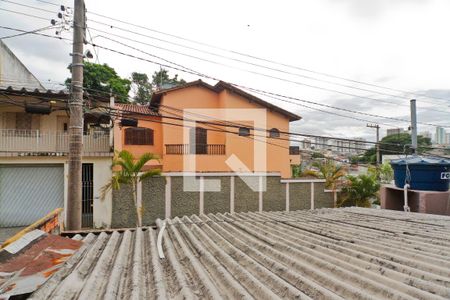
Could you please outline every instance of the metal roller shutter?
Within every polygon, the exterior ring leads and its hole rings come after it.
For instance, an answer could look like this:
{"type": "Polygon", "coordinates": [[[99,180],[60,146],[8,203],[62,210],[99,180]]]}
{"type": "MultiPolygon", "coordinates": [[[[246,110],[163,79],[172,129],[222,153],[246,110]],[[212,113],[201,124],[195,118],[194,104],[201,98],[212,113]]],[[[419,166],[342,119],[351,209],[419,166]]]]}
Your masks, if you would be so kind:
{"type": "Polygon", "coordinates": [[[44,216],[54,209],[59,207],[63,207],[64,201],[64,171],[62,163],[61,165],[0,165],[0,227],[26,226],[31,224],[44,216]]]}

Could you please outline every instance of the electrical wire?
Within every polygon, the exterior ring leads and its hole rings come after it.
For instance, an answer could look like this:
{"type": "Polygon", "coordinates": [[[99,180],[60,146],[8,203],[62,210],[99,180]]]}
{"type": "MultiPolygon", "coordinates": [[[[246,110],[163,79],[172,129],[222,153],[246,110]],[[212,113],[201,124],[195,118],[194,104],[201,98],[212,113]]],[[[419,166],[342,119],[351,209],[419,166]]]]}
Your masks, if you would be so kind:
{"type": "MultiPolygon", "coordinates": [[[[101,108],[106,109],[108,115],[122,118],[124,116],[132,116],[136,119],[141,120],[176,126],[186,127],[186,124],[172,123],[166,121],[150,120],[148,119],[149,115],[134,112],[130,112],[124,111],[120,109],[114,109],[109,107],[99,106],[95,106],[91,108],[101,108]],[[144,115],[140,117],[136,118],[136,115],[144,115]]],[[[367,151],[367,148],[359,148],[347,146],[332,145],[320,143],[310,142],[311,144],[315,144],[325,146],[332,148],[340,149],[349,149],[367,151]]],[[[301,140],[297,140],[290,138],[273,137],[269,137],[269,139],[284,140],[289,141],[300,142],[304,142],[301,140]]],[[[400,154],[405,153],[388,149],[380,149],[380,151],[391,153],[400,154]]],[[[232,131],[220,129],[213,129],[216,131],[225,132],[239,135],[239,132],[232,131]]],[[[15,102],[7,95],[3,92],[2,94],[11,100],[10,104],[21,106],[15,102]]],[[[266,136],[257,135],[253,134],[252,136],[257,137],[262,137],[266,138],[266,136]]],[[[187,119],[188,121],[193,122],[199,122],[198,120],[187,119]]],[[[281,146],[289,150],[289,147],[282,146],[283,145],[273,144],[276,146],[281,146]]],[[[207,122],[199,121],[204,124],[210,125],[211,122],[207,122]]],[[[176,119],[185,121],[187,118],[174,118],[176,119]]],[[[165,118],[171,118],[165,115],[159,115],[165,118]]],[[[360,143],[365,143],[364,141],[355,140],[360,143]]],[[[342,140],[339,138],[333,138],[337,140],[342,140]]],[[[229,125],[225,125],[227,127],[231,127],[229,125]]],[[[54,97],[50,99],[55,100],[54,97]]],[[[66,100],[62,100],[62,101],[66,102],[66,100]]],[[[225,126],[224,125],[220,124],[221,126],[225,126]]],[[[426,148],[424,147],[418,147],[421,148],[426,148]]]]}
{"type": "Polygon", "coordinates": [[[12,10],[1,8],[0,7],[0,11],[3,11],[12,13],[21,15],[38,19],[47,21],[48,23],[49,19],[50,18],[45,18],[43,17],[30,14],[25,13],[12,10]]]}
{"type": "Polygon", "coordinates": [[[87,11],[87,13],[118,22],[124,24],[139,28],[152,32],[167,36],[199,45],[226,52],[265,62],[303,71],[319,75],[337,79],[359,84],[378,88],[388,90],[405,94],[414,95],[420,97],[424,97],[447,101],[450,101],[449,99],[418,93],[399,89],[392,88],[384,86],[351,79],[339,76],[334,75],[324,72],[320,72],[312,70],[307,68],[295,66],[288,64],[275,61],[270,59],[258,57],[254,55],[243,53],[241,52],[223,48],[210,44],[190,39],[151,28],[126,21],[111,17],[95,12],[91,11],[87,11]]]}
{"type": "MultiPolygon", "coordinates": [[[[91,27],[90,28],[94,31],[100,32],[126,40],[145,45],[158,49],[184,56],[217,65],[237,70],[264,77],[307,87],[326,91],[363,99],[386,103],[390,105],[402,106],[409,107],[409,105],[370,97],[366,96],[358,95],[337,90],[313,85],[298,81],[291,80],[268,74],[254,71],[233,66],[216,61],[188,54],[171,49],[166,48],[127,37],[111,33],[91,27]]],[[[425,109],[441,113],[450,113],[450,112],[426,107],[425,109]]],[[[96,37],[101,37],[114,42],[121,43],[116,40],[113,40],[108,36],[99,35],[96,37]]],[[[387,96],[399,98],[408,101],[404,98],[396,95],[386,94],[382,94],[387,96]]],[[[373,93],[381,94],[379,92],[365,89],[355,88],[373,93]]],[[[269,67],[268,69],[284,73],[289,73],[269,67]]],[[[349,88],[354,88],[347,85],[335,84],[349,88]]],[[[121,44],[130,48],[132,47],[124,43],[121,44]]],[[[297,76],[309,78],[308,76],[298,75],[297,76]]],[[[139,34],[134,32],[123,29],[128,32],[139,34]]],[[[290,73],[291,75],[296,75],[291,73],[290,73]]],[[[92,22],[96,21],[90,20],[92,22]]],[[[246,63],[252,65],[251,63],[246,63]]],[[[321,81],[323,80],[315,79],[321,81]]]]}
{"type": "Polygon", "coordinates": [[[45,12],[54,13],[56,12],[54,11],[53,11],[41,8],[34,6],[24,4],[15,2],[14,1],[6,0],[0,0],[0,1],[16,5],[20,6],[37,10],[45,12]]]}
{"type": "MultiPolygon", "coordinates": [[[[26,30],[0,25],[0,28],[11,30],[15,31],[22,32],[29,34],[35,35],[52,38],[61,40],[72,41],[71,39],[60,37],[55,36],[41,33],[37,32],[31,32],[26,30]]],[[[0,9],[1,11],[1,7],[0,9]]]]}
{"type": "MultiPolygon", "coordinates": [[[[292,100],[297,101],[304,102],[316,105],[334,109],[352,113],[364,115],[379,118],[381,118],[408,123],[410,123],[409,120],[393,117],[384,116],[352,110],[328,105],[294,97],[284,95],[277,93],[265,91],[260,89],[252,88],[242,85],[234,83],[229,82],[230,85],[255,92],[259,92],[263,93],[267,95],[275,96],[292,100]]],[[[192,74],[213,80],[220,81],[220,79],[195,72],[189,71],[189,68],[185,68],[185,69],[164,64],[128,53],[118,50],[103,46],[96,43],[87,43],[92,45],[108,51],[139,60],[148,62],[154,64],[163,66],[167,68],[174,69],[183,72],[192,74]]],[[[421,122],[417,122],[420,124],[429,126],[450,128],[450,126],[446,125],[438,125],[429,123],[421,122]]],[[[143,51],[138,49],[136,50],[143,51]]]]}
{"type": "MultiPolygon", "coordinates": [[[[328,73],[320,72],[301,67],[294,66],[289,64],[282,63],[248,54],[215,46],[213,45],[197,41],[161,31],[111,17],[91,11],[87,11],[87,13],[118,22],[157,33],[193,43],[209,47],[215,49],[235,54],[249,58],[299,70],[346,81],[379,88],[393,91],[405,94],[413,95],[447,101],[450,101],[449,99],[438,97],[397,89],[395,89],[383,86],[355,80],[333,75],[328,73]]],[[[253,65],[277,71],[286,72],[292,75],[297,75],[314,80],[322,81],[331,84],[337,84],[349,88],[353,88],[392,97],[404,98],[400,96],[383,93],[377,91],[362,89],[352,86],[344,85],[329,81],[318,79],[313,77],[272,68],[263,65],[253,64],[253,65]]],[[[208,54],[217,56],[218,54],[211,52],[160,39],[159,40],[177,45],[181,47],[188,47],[193,50],[202,51],[208,54]]],[[[118,26],[91,19],[91,21],[108,26],[111,28],[116,28],[130,32],[133,31],[118,26]]],[[[244,63],[248,63],[250,62],[226,56],[219,55],[224,58],[231,59],[244,63]]],[[[60,6],[60,5],[46,1],[36,0],[40,2],[55,6],[60,6]]],[[[0,0],[7,2],[21,5],[15,2],[7,0],[0,0]]],[[[22,5],[28,7],[43,10],[39,8],[27,5],[22,5]]],[[[144,34],[135,32],[137,34],[142,35],[144,34]]],[[[70,8],[68,5],[64,7],[70,8]]]]}
{"type": "MultiPolygon", "coordinates": [[[[384,116],[345,109],[323,104],[294,97],[287,96],[276,93],[269,92],[240,85],[231,83],[233,85],[241,88],[250,90],[254,92],[259,92],[263,93],[267,95],[285,98],[297,101],[309,103],[316,105],[330,108],[344,111],[352,113],[365,115],[378,118],[382,118],[409,123],[409,120],[384,116]]],[[[102,48],[109,51],[140,60],[163,66],[168,68],[175,69],[180,71],[215,80],[219,80],[219,79],[194,72],[181,68],[179,68],[163,64],[143,58],[139,57],[120,51],[88,42],[88,44],[102,48]]],[[[29,33],[64,40],[70,40],[65,38],[52,36],[35,32],[31,32],[29,33]]],[[[420,124],[431,126],[448,128],[450,126],[442,125],[430,124],[432,123],[417,122],[420,124]]],[[[0,28],[4,28],[23,32],[27,32],[26,31],[3,26],[0,26],[0,28]]],[[[282,101],[287,101],[286,99],[282,101]]]]}
{"type": "MultiPolygon", "coordinates": [[[[377,144],[376,142],[362,141],[363,140],[342,138],[327,136],[323,136],[307,134],[288,132],[281,131],[280,133],[290,135],[306,136],[307,137],[321,138],[335,140],[359,143],[360,144],[377,144]]],[[[226,126],[230,127],[249,127],[245,124],[241,124],[234,122],[226,122],[226,126]]],[[[400,144],[388,143],[377,143],[381,145],[397,146],[397,147],[401,146],[400,144]]],[[[83,88],[86,90],[90,90],[110,95],[107,92],[88,88],[83,88]]],[[[180,112],[184,112],[184,111],[168,106],[162,105],[163,107],[174,110],[178,110],[180,112]]],[[[270,131],[266,129],[256,128],[252,128],[255,130],[268,132],[270,131]]],[[[216,124],[223,126],[224,122],[219,122],[217,123],[209,122],[209,124],[213,124],[218,125],[216,124]]],[[[425,147],[421,148],[434,149],[439,149],[441,148],[425,147]]],[[[208,117],[204,115],[196,114],[202,116],[203,118],[208,117]]],[[[52,97],[48,98],[53,100],[56,98],[52,97]]],[[[105,101],[107,102],[110,100],[105,98],[105,101]]],[[[158,115],[167,118],[168,116],[158,115]]],[[[59,83],[61,86],[65,84],[59,83]]],[[[185,120],[179,118],[177,120],[185,120]]],[[[65,99],[60,101],[66,101],[65,99]]],[[[102,108],[108,108],[107,106],[102,108]]],[[[143,114],[147,117],[148,115],[143,114]]],[[[332,145],[326,145],[329,146],[334,146],[332,145]]]]}
{"type": "MultiPolygon", "coordinates": [[[[2,40],[17,37],[21,36],[38,32],[55,28],[55,26],[51,25],[49,26],[47,26],[33,30],[28,31],[15,34],[7,36],[0,37],[0,40],[2,40]]],[[[4,29],[8,29],[10,28],[6,28],[4,29]]],[[[9,30],[13,30],[15,29],[11,29],[9,30]]]]}

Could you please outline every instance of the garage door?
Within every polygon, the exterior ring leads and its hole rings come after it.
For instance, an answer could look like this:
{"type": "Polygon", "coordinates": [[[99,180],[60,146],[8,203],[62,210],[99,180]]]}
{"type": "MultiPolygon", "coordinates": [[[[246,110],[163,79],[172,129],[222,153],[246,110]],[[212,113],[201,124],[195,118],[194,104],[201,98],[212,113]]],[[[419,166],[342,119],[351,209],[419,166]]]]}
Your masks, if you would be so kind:
{"type": "Polygon", "coordinates": [[[64,171],[62,163],[61,165],[43,165],[39,166],[35,165],[0,165],[0,227],[26,226],[31,224],[44,216],[54,209],[59,207],[63,207],[64,199],[64,171]]]}

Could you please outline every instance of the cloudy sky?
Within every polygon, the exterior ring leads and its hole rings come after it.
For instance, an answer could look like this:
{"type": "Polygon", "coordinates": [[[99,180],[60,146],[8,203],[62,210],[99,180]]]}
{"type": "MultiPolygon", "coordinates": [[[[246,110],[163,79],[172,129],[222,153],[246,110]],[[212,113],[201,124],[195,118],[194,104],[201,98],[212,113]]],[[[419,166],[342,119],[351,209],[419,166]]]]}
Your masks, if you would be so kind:
{"type": "MultiPolygon", "coordinates": [[[[366,127],[367,122],[379,122],[383,136],[387,128],[408,127],[407,123],[390,119],[352,113],[318,105],[314,103],[398,119],[409,119],[409,99],[417,97],[419,122],[450,126],[450,41],[448,37],[450,1],[444,0],[321,0],[287,1],[228,1],[224,2],[204,1],[122,1],[86,0],[89,34],[88,39],[99,45],[150,60],[155,63],[145,62],[99,48],[95,49],[98,55],[91,61],[110,64],[123,77],[129,77],[132,71],[144,72],[150,75],[164,65],[180,68],[184,67],[209,76],[240,85],[295,98],[286,101],[265,97],[261,98],[301,115],[304,119],[291,125],[293,131],[347,137],[361,137],[374,140],[375,130],[366,127]],[[97,14],[133,23],[141,27],[115,21],[97,14]]],[[[70,61],[70,42],[38,36],[27,35],[3,40],[40,80],[55,88],[69,76],[67,66],[70,61]]],[[[0,8],[32,15],[38,18],[0,10],[0,25],[29,30],[40,28],[49,25],[49,20],[55,17],[59,7],[34,0],[0,0],[0,8]],[[10,1],[35,7],[42,10],[16,5],[10,1]]],[[[176,74],[188,81],[198,79],[199,76],[172,69],[169,73],[176,74]]],[[[46,0],[52,3],[73,6],[70,0],[46,0]]],[[[420,125],[419,131],[436,131],[434,126],[420,125]]],[[[0,36],[11,35],[13,31],[0,28],[0,36]]],[[[71,32],[64,32],[62,37],[71,38],[71,32]]],[[[54,29],[44,32],[54,35],[54,29]]],[[[211,84],[216,81],[202,78],[211,84]]]]}

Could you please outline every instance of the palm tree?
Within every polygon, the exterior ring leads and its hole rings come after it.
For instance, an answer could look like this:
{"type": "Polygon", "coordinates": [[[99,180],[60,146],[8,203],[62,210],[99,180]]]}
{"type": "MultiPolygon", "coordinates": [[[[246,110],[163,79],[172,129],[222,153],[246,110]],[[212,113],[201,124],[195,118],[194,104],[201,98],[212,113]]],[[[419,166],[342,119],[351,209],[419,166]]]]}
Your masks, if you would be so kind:
{"type": "Polygon", "coordinates": [[[132,193],[137,215],[137,220],[136,227],[142,227],[142,213],[143,209],[137,200],[137,186],[139,182],[146,178],[155,176],[160,174],[160,170],[158,169],[142,172],[143,165],[152,160],[158,160],[158,157],[150,153],[146,153],[136,160],[132,154],[125,150],[116,153],[112,165],[113,171],[117,166],[118,170],[114,171],[113,177],[109,183],[102,187],[101,194],[101,198],[104,199],[106,192],[112,189],[120,189],[120,184],[129,184],[132,188],[132,193]]]}
{"type": "Polygon", "coordinates": [[[326,183],[325,182],[325,187],[335,191],[339,180],[347,174],[347,169],[343,165],[339,165],[330,160],[327,160],[323,162],[317,162],[313,163],[313,167],[317,167],[318,171],[310,170],[305,171],[304,175],[310,175],[318,178],[325,179],[326,183]]]}
{"type": "Polygon", "coordinates": [[[347,204],[354,205],[358,207],[371,207],[371,199],[376,197],[380,187],[380,184],[375,176],[370,174],[361,174],[357,176],[347,176],[348,181],[346,185],[342,190],[343,198],[342,196],[341,202],[338,206],[349,205],[347,204]]]}

